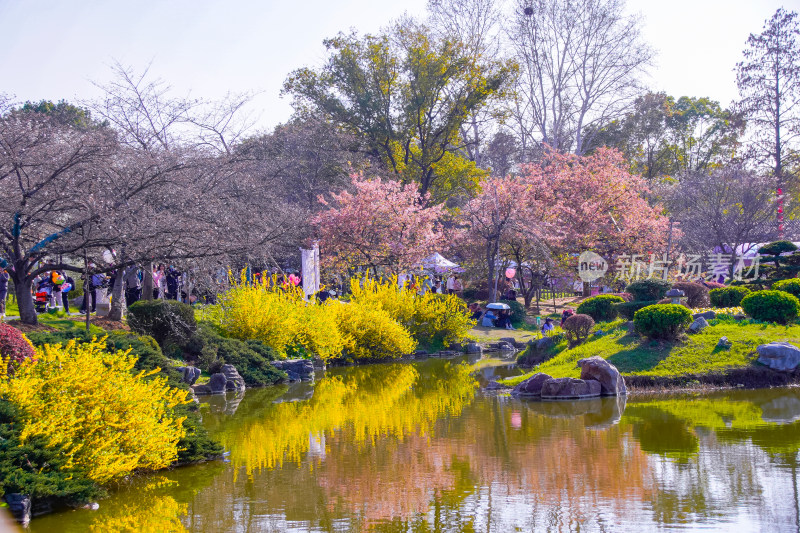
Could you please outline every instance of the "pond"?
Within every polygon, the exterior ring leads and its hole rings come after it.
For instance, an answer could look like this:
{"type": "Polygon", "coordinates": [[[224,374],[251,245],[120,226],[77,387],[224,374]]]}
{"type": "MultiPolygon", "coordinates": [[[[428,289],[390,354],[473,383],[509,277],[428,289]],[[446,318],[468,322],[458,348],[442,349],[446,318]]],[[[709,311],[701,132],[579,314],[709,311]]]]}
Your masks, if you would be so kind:
{"type": "MultiPolygon", "coordinates": [[[[427,361],[331,369],[314,383],[248,390],[243,397],[214,397],[201,400],[204,423],[229,452],[225,460],[141,477],[100,503],[99,511],[70,511],[33,519],[31,531],[247,531],[564,531],[697,529],[728,531],[779,531],[800,529],[800,503],[797,476],[800,441],[800,389],[717,392],[703,395],[641,396],[561,403],[528,401],[480,392],[470,366],[456,360],[431,359],[427,361]]],[[[512,367],[497,367],[482,361],[478,380],[520,372],[512,367]]]]}

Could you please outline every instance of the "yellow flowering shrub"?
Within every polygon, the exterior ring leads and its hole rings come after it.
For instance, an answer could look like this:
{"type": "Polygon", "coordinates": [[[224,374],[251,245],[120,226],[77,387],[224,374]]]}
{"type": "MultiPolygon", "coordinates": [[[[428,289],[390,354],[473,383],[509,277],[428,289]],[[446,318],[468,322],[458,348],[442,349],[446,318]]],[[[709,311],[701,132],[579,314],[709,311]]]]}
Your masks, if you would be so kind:
{"type": "Polygon", "coordinates": [[[342,303],[334,301],[325,305],[329,309],[336,312],[339,328],[344,338],[345,354],[354,359],[371,359],[396,358],[413,352],[416,348],[417,343],[405,327],[391,317],[389,313],[378,307],[352,303],[342,303]]]}
{"type": "Polygon", "coordinates": [[[183,418],[173,415],[173,408],[188,401],[186,391],[170,388],[161,377],[146,379],[157,371],[133,373],[136,358],[128,352],[108,353],[104,339],[89,342],[78,344],[73,340],[64,345],[47,345],[36,349],[35,359],[23,362],[17,370],[14,378],[0,382],[0,395],[15,405],[23,426],[21,440],[37,437],[44,437],[50,446],[61,446],[68,458],[67,466],[84,470],[88,478],[100,484],[118,479],[137,469],[157,469],[167,467],[177,459],[179,439],[184,436],[183,418]]]}
{"type": "Polygon", "coordinates": [[[466,303],[455,295],[436,294],[429,292],[419,295],[408,288],[398,288],[397,278],[393,277],[383,280],[376,280],[367,276],[361,279],[354,278],[350,280],[351,300],[353,304],[379,307],[407,328],[417,341],[426,341],[441,340],[446,344],[460,341],[476,323],[470,317],[466,303]]]}
{"type": "Polygon", "coordinates": [[[218,306],[208,316],[217,321],[224,332],[231,337],[242,340],[260,340],[273,349],[278,356],[286,357],[288,349],[293,346],[299,346],[325,360],[340,355],[344,345],[344,339],[338,328],[336,315],[323,306],[310,304],[304,300],[301,288],[290,285],[279,286],[275,277],[248,282],[243,273],[241,278],[233,282],[230,289],[220,296],[218,306]]]}

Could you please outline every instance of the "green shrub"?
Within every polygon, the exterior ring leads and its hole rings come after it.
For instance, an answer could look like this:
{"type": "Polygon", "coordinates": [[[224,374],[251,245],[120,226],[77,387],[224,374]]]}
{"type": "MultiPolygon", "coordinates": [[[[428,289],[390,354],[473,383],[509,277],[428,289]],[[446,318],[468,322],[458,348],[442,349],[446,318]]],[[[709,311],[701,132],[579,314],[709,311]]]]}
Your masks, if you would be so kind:
{"type": "Polygon", "coordinates": [[[526,311],[525,306],[521,303],[515,300],[511,301],[509,300],[505,300],[502,302],[509,305],[511,312],[510,319],[513,326],[518,327],[524,323],[524,319],[526,315],[526,311]]]}
{"type": "Polygon", "coordinates": [[[714,289],[710,291],[710,301],[712,306],[720,308],[734,307],[739,306],[743,298],[750,294],[751,290],[745,287],[737,286],[732,286],[728,287],[714,289]]]}
{"type": "Polygon", "coordinates": [[[62,447],[51,445],[48,438],[41,436],[30,437],[22,441],[21,436],[23,425],[13,404],[5,400],[0,400],[0,486],[3,494],[18,493],[30,495],[34,503],[44,499],[55,499],[53,503],[72,504],[82,504],[106,496],[106,491],[87,477],[83,470],[74,466],[69,466],[70,456],[62,447]]]}
{"type": "Polygon", "coordinates": [[[769,255],[778,256],[784,253],[796,251],[798,248],[793,242],[787,241],[776,241],[762,246],[757,252],[762,255],[769,255]]]}
{"type": "Polygon", "coordinates": [[[637,301],[618,303],[612,305],[620,316],[629,320],[633,320],[635,314],[638,310],[651,305],[658,304],[657,300],[651,301],[637,301]]]}
{"type": "Polygon", "coordinates": [[[797,317],[800,310],[800,300],[795,296],[786,292],[777,290],[770,290],[756,292],[749,295],[742,299],[741,305],[746,314],[757,320],[786,324],[792,321],[797,317]]]}
{"type": "Polygon", "coordinates": [[[786,292],[800,298],[800,278],[793,278],[789,279],[781,280],[776,282],[772,285],[772,289],[786,292]]]}
{"type": "Polygon", "coordinates": [[[702,308],[710,306],[710,300],[709,289],[705,286],[699,283],[691,282],[678,282],[673,284],[672,288],[683,291],[687,298],[686,303],[689,308],[702,308]]]}
{"type": "Polygon", "coordinates": [[[165,343],[170,342],[182,347],[192,337],[196,327],[196,323],[193,308],[187,304],[171,300],[154,300],[150,301],[140,300],[129,307],[128,325],[138,333],[152,336],[160,346],[164,347],[165,343]]]}
{"type": "Polygon", "coordinates": [[[210,327],[204,325],[200,327],[198,336],[202,343],[200,358],[200,368],[210,373],[217,371],[222,364],[231,364],[235,367],[248,386],[261,386],[273,384],[287,377],[285,373],[274,368],[269,362],[276,358],[272,349],[259,341],[244,341],[222,337],[210,327]]]}
{"type": "Polygon", "coordinates": [[[612,304],[625,303],[625,300],[619,296],[608,294],[606,295],[600,295],[586,299],[577,308],[577,314],[588,315],[595,321],[610,321],[615,319],[618,313],[617,309],[612,304]]]}
{"type": "Polygon", "coordinates": [[[570,346],[574,346],[581,343],[588,338],[590,332],[595,323],[595,322],[591,316],[587,314],[577,314],[568,318],[564,323],[562,327],[570,346]]]}
{"type": "Polygon", "coordinates": [[[681,305],[673,304],[657,304],[642,308],[635,313],[634,318],[634,324],[637,331],[647,337],[655,339],[674,339],[692,323],[692,315],[688,308],[681,305]]]}
{"type": "Polygon", "coordinates": [[[626,287],[626,292],[632,294],[635,301],[656,301],[664,298],[666,293],[671,287],[670,283],[662,280],[654,279],[646,279],[632,283],[626,287]]]}

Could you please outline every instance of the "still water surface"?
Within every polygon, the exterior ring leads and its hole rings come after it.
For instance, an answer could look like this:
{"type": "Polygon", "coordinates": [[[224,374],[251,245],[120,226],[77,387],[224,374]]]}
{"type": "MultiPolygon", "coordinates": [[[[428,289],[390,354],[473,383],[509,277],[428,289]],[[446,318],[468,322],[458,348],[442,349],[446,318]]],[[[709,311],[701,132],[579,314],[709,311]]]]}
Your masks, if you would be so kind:
{"type": "MultiPolygon", "coordinates": [[[[327,531],[657,531],[670,529],[720,531],[800,531],[800,500],[797,477],[800,442],[800,389],[732,391],[711,394],[620,398],[561,403],[528,401],[481,393],[468,365],[437,359],[411,364],[374,365],[330,370],[315,383],[247,390],[243,398],[215,397],[202,400],[204,423],[229,452],[227,460],[179,469],[143,478],[100,503],[100,511],[70,511],[33,520],[31,531],[184,531],[212,532],[327,531]]],[[[477,373],[478,381],[519,371],[489,366],[477,373]]]]}

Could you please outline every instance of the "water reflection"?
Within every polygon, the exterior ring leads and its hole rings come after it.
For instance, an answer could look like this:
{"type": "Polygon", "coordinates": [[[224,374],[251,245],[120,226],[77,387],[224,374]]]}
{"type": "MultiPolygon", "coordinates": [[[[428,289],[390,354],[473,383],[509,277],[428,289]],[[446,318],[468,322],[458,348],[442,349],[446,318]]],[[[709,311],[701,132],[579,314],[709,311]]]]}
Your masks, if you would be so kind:
{"type": "MultiPolygon", "coordinates": [[[[379,365],[333,370],[313,385],[248,390],[243,398],[220,397],[203,400],[204,423],[230,450],[229,462],[181,469],[154,478],[156,485],[137,484],[103,503],[98,513],[80,511],[33,521],[34,532],[58,524],[59,531],[124,530],[126,518],[142,530],[169,531],[180,525],[194,531],[509,531],[648,530],[692,526],[723,530],[796,530],[800,513],[797,494],[797,451],[800,446],[800,390],[728,391],[716,394],[593,399],[575,402],[541,402],[475,394],[475,381],[466,365],[433,359],[413,364],[379,365]]],[[[484,367],[481,376],[497,373],[484,367]]]]}

